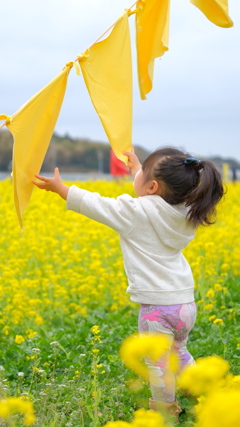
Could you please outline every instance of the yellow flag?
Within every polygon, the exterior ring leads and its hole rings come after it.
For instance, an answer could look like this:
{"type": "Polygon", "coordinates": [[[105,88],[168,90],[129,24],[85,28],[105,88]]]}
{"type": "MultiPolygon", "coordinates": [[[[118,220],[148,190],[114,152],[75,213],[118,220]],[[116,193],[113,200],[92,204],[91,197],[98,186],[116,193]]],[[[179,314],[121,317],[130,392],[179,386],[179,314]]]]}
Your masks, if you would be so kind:
{"type": "Polygon", "coordinates": [[[73,63],[69,63],[58,76],[55,77],[51,82],[35,95],[15,113],[11,117],[1,116],[6,118],[6,125],[12,134],[14,139],[13,152],[13,182],[14,202],[20,226],[23,228],[22,215],[29,202],[33,188],[32,180],[34,179],[34,175],[39,173],[60,111],[66,88],[68,75],[73,63]]]}
{"type": "Polygon", "coordinates": [[[190,2],[200,9],[211,22],[218,26],[227,28],[233,26],[233,22],[229,16],[228,13],[228,0],[190,0],[190,2]]]}
{"type": "Polygon", "coordinates": [[[152,88],[153,81],[154,59],[163,55],[168,50],[169,30],[169,22],[170,0],[141,0],[137,2],[136,23],[136,40],[137,50],[138,76],[139,86],[141,99],[146,99],[146,94],[150,92],[152,88]]]}
{"type": "Polygon", "coordinates": [[[78,57],[85,83],[95,109],[98,114],[108,138],[114,152],[117,157],[126,163],[128,158],[121,153],[124,151],[130,151],[132,143],[132,67],[130,37],[128,18],[128,12],[126,9],[118,20],[109,36],[101,42],[95,44],[78,57]]]}

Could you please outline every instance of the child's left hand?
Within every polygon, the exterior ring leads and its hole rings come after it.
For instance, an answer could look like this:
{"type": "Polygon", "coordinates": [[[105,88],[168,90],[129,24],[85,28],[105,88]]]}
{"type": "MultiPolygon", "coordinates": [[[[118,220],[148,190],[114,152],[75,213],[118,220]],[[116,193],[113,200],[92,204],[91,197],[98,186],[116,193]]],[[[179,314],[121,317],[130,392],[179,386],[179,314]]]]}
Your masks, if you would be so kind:
{"type": "Polygon", "coordinates": [[[42,182],[36,181],[32,181],[32,183],[40,189],[57,193],[58,194],[64,199],[66,200],[69,189],[69,187],[63,184],[62,180],[59,173],[59,169],[55,167],[54,172],[54,176],[53,178],[37,175],[34,176],[42,182]]]}

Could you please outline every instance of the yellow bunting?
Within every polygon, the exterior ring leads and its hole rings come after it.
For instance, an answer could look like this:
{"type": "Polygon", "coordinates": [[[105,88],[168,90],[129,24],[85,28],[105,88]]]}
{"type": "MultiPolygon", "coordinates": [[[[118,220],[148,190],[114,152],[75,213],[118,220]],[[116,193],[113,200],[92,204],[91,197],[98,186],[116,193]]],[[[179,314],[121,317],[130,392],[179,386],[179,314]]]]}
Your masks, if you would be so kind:
{"type": "Polygon", "coordinates": [[[200,9],[211,22],[218,26],[228,28],[233,26],[233,22],[229,16],[228,13],[228,0],[190,0],[190,2],[200,9]]]}
{"type": "Polygon", "coordinates": [[[29,202],[33,188],[32,180],[34,179],[34,175],[39,173],[43,161],[60,111],[66,88],[69,71],[73,65],[72,61],[46,86],[41,91],[36,94],[11,117],[7,117],[6,125],[14,137],[13,156],[13,180],[14,202],[20,226],[23,228],[22,215],[29,202]]]}
{"type": "Polygon", "coordinates": [[[136,23],[136,40],[137,48],[138,70],[138,79],[141,99],[146,99],[146,94],[152,90],[153,81],[154,59],[163,55],[168,50],[169,26],[170,0],[141,0],[137,2],[136,23]]]}
{"type": "Polygon", "coordinates": [[[8,119],[9,121],[10,117],[6,115],[2,114],[0,114],[0,121],[3,120],[7,121],[8,119]]]}
{"type": "Polygon", "coordinates": [[[0,129],[11,122],[11,117],[3,114],[0,114],[0,121],[5,120],[4,123],[3,122],[0,126],[0,129]]]}
{"type": "Polygon", "coordinates": [[[118,20],[109,36],[101,42],[95,44],[78,57],[84,79],[90,96],[95,109],[99,116],[115,155],[122,161],[127,162],[127,158],[121,152],[131,150],[132,140],[132,67],[130,38],[128,18],[128,12],[126,9],[118,20]]]}

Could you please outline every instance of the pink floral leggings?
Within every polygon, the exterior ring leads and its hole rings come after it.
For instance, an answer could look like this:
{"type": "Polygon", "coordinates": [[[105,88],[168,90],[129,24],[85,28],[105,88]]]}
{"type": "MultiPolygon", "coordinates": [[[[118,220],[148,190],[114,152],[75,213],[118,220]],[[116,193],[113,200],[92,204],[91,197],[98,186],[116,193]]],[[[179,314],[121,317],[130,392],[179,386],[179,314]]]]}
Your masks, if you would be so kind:
{"type": "Polygon", "coordinates": [[[140,309],[138,323],[140,333],[159,333],[164,333],[169,335],[170,339],[170,344],[169,353],[165,353],[164,357],[156,363],[146,360],[145,361],[148,366],[150,378],[150,385],[153,399],[167,402],[171,402],[175,400],[175,375],[169,370],[168,366],[169,354],[172,348],[176,352],[180,360],[180,370],[188,364],[194,363],[194,359],[188,351],[186,347],[189,332],[193,328],[196,318],[196,307],[194,302],[176,305],[153,305],[141,304],[140,309]]]}

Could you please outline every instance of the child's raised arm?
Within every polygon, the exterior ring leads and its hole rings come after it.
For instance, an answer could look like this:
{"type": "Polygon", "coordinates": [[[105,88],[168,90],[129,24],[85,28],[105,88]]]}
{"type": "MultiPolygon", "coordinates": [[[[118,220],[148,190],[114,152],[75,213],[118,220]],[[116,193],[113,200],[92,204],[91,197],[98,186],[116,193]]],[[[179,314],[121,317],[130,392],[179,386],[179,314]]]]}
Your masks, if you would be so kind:
{"type": "Polygon", "coordinates": [[[63,183],[59,173],[59,169],[55,167],[54,172],[54,176],[53,178],[37,175],[34,176],[42,182],[36,181],[32,181],[32,183],[40,189],[57,193],[61,197],[66,201],[68,193],[69,189],[70,188],[63,183]]]}

